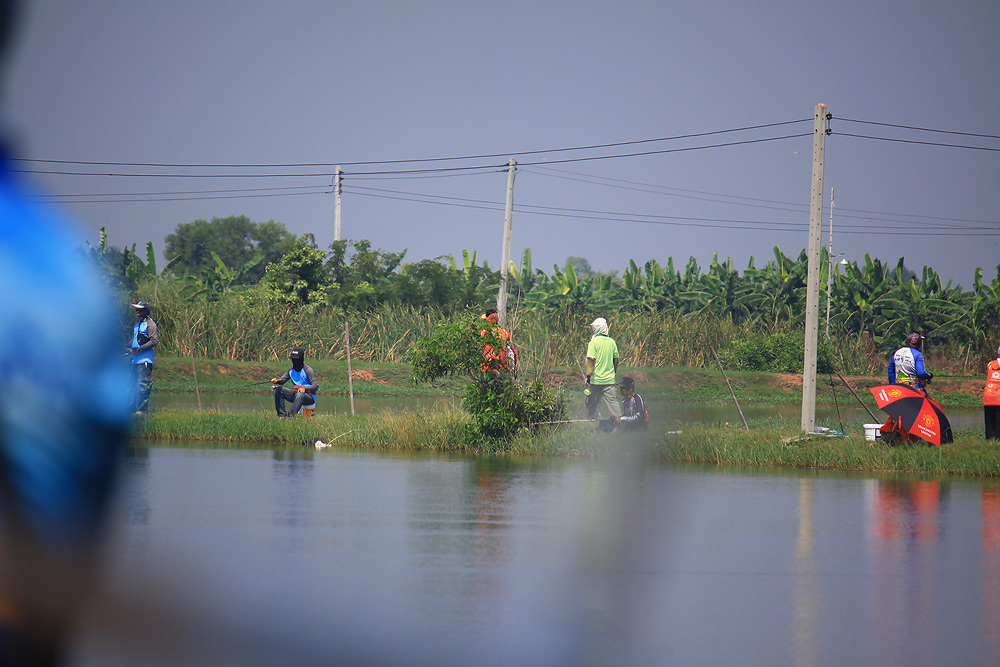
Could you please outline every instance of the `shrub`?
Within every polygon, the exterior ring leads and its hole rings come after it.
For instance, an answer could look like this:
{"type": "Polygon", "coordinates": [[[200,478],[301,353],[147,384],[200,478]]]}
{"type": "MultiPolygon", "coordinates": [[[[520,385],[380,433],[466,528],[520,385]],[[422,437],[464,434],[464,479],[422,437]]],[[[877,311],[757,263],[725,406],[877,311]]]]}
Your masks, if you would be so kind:
{"type": "MultiPolygon", "coordinates": [[[[754,334],[734,343],[733,347],[726,353],[726,361],[729,366],[736,369],[783,373],[803,373],[804,332],[779,332],[770,335],[754,334]]],[[[832,373],[835,369],[834,352],[830,345],[820,341],[817,351],[817,371],[821,373],[832,373]]]]}

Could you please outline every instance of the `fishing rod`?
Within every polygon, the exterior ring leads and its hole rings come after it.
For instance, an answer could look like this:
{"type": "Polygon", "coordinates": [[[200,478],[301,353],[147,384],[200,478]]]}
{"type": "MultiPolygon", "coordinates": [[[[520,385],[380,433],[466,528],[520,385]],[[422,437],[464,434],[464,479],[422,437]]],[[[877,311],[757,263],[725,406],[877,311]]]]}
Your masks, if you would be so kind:
{"type": "Polygon", "coordinates": [[[269,379],[264,381],[258,381],[247,383],[239,384],[228,388],[230,389],[239,389],[252,386],[256,386],[266,384],[273,384],[269,379]]]}
{"type": "Polygon", "coordinates": [[[587,419],[575,419],[571,420],[563,420],[549,421],[535,422],[531,422],[531,425],[550,424],[573,423],[589,422],[593,422],[595,420],[587,419]]]}

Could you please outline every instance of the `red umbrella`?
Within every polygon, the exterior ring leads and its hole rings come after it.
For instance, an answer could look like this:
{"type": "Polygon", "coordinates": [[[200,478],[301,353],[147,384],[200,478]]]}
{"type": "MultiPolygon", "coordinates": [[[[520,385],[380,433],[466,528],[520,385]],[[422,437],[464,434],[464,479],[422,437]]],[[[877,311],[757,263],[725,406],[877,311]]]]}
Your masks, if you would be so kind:
{"type": "Polygon", "coordinates": [[[953,441],[950,424],[940,405],[921,392],[906,385],[892,384],[870,388],[879,408],[895,419],[895,424],[909,434],[926,440],[939,446],[953,441]]]}

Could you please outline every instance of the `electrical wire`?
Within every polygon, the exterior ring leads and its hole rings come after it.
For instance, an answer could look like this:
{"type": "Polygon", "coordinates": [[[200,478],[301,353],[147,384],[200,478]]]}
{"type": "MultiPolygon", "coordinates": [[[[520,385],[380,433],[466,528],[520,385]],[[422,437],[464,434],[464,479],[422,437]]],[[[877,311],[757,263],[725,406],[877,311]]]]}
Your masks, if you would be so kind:
{"type": "Polygon", "coordinates": [[[228,164],[105,162],[25,158],[11,158],[11,160],[42,163],[99,166],[119,166],[177,168],[296,168],[319,167],[354,166],[469,160],[563,152],[589,150],[685,139],[762,129],[806,122],[813,119],[798,119],[794,120],[754,125],[726,129],[646,139],[548,149],[432,158],[396,159],[391,160],[320,163],[277,163],[273,164],[233,163],[228,164]]]}
{"type": "Polygon", "coordinates": [[[322,185],[306,186],[269,187],[257,188],[225,189],[157,192],[123,193],[73,193],[36,195],[35,199],[51,199],[69,197],[145,197],[173,195],[187,195],[233,193],[258,192],[278,190],[279,191],[324,188],[331,187],[327,184],[322,185]]]}
{"type": "MultiPolygon", "coordinates": [[[[661,224],[756,231],[803,231],[808,229],[808,221],[793,222],[779,221],[766,221],[629,213],[523,204],[515,204],[514,211],[519,214],[537,215],[591,220],[651,224],[661,224]]],[[[395,191],[373,188],[359,188],[366,191],[360,191],[356,185],[351,194],[377,198],[456,207],[496,211],[504,211],[504,205],[500,202],[395,191]],[[440,199],[445,201],[435,201],[430,199],[440,199]]],[[[1000,236],[1000,229],[971,227],[947,227],[922,230],[921,234],[959,236],[1000,236]]],[[[911,227],[900,220],[900,226],[886,227],[879,231],[871,230],[869,225],[842,224],[839,228],[853,230],[847,233],[873,235],[893,234],[911,227]]]]}
{"type": "Polygon", "coordinates": [[[987,147],[924,141],[919,140],[896,138],[874,136],[840,132],[836,132],[836,136],[841,136],[873,140],[913,144],[964,149],[969,150],[976,150],[996,152],[1000,152],[1000,147],[987,147]]]}
{"type": "MultiPolygon", "coordinates": [[[[276,173],[254,174],[183,174],[131,173],[123,172],[109,173],[60,171],[56,170],[12,169],[17,172],[24,173],[58,175],[119,177],[174,178],[241,178],[334,177],[336,173],[276,173]]],[[[813,133],[796,134],[689,147],[607,155],[571,158],[524,163],[528,165],[543,165],[633,157],[711,149],[753,144],[809,136],[813,133]]],[[[507,164],[481,165],[393,170],[359,171],[341,171],[342,176],[360,177],[378,175],[423,174],[431,173],[464,172],[487,169],[492,171],[507,170],[507,164]]]]}
{"type": "Polygon", "coordinates": [[[53,203],[66,204],[88,204],[121,203],[164,202],[234,199],[244,199],[278,197],[288,197],[325,194],[332,194],[332,190],[315,192],[278,193],[262,194],[222,195],[205,196],[201,197],[185,196],[156,198],[134,199],[84,199],[78,200],[66,199],[53,203]]]}
{"type": "Polygon", "coordinates": [[[889,127],[927,132],[986,138],[1000,139],[1000,135],[984,134],[959,131],[945,130],[898,124],[834,117],[833,121],[846,122],[889,127]]]}
{"type": "MultiPolygon", "coordinates": [[[[532,173],[542,176],[580,182],[607,187],[725,204],[792,212],[803,212],[808,210],[808,205],[736,195],[677,188],[589,174],[584,174],[558,169],[548,169],[544,167],[523,168],[526,173],[532,173]],[[548,170],[577,175],[586,178],[576,178],[551,174],[539,173],[537,169],[548,170]],[[721,197],[747,200],[751,202],[769,202],[778,206],[717,199],[712,197],[721,197]],[[664,191],[675,190],[686,193],[692,192],[710,196],[701,197],[664,191]],[[632,183],[632,187],[606,182],[632,183]]],[[[896,218],[905,218],[914,224],[926,224],[914,219],[937,221],[963,222],[992,225],[1000,225],[1000,221],[924,215],[920,214],[898,213],[838,207],[838,216],[855,219],[891,222],[900,222],[898,220],[876,216],[892,216],[896,218]]]]}

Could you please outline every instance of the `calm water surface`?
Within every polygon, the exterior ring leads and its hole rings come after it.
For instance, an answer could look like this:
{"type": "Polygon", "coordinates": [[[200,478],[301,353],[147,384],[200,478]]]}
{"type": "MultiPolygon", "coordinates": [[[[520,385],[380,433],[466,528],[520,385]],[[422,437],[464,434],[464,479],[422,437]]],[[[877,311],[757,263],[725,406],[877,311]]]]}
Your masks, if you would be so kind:
{"type": "Polygon", "coordinates": [[[1000,664],[1000,484],[968,481],[682,467],[643,462],[641,451],[616,462],[380,454],[310,449],[201,449],[153,445],[130,452],[107,572],[112,601],[96,608],[78,642],[73,662],[84,665],[144,664],[767,665],[1000,664]]]}

